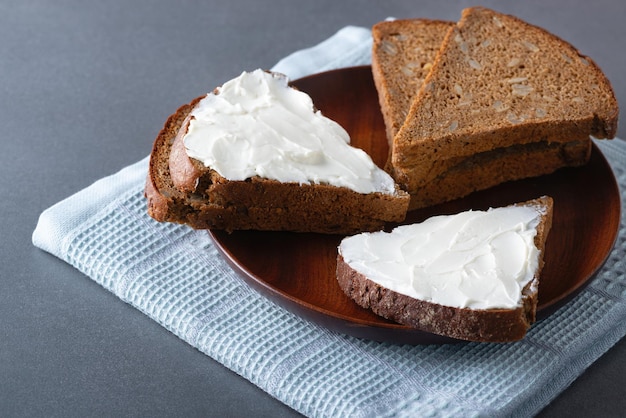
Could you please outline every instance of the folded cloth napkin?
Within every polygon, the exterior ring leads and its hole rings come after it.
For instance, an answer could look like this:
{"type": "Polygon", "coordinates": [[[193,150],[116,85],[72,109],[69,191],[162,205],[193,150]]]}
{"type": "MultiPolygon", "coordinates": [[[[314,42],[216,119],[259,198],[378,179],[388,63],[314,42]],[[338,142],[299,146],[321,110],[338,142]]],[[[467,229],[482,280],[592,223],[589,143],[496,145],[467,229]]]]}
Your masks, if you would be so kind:
{"type": "MultiPolygon", "coordinates": [[[[334,333],[282,309],[250,289],[223,261],[206,233],[178,225],[157,223],[148,217],[142,192],[147,168],[146,158],[96,183],[42,212],[33,236],[33,243],[67,262],[192,345],[265,390],[269,394],[307,416],[325,417],[392,416],[530,416],[535,414],[626,333],[626,228],[623,222],[616,245],[604,268],[582,293],[550,317],[536,324],[523,341],[509,344],[468,343],[413,346],[368,341],[334,333]]],[[[364,28],[346,27],[318,46],[291,54],[273,68],[294,78],[332,68],[370,63],[371,32],[364,28]]],[[[626,141],[597,142],[616,172],[624,203],[626,182],[626,141]]]]}

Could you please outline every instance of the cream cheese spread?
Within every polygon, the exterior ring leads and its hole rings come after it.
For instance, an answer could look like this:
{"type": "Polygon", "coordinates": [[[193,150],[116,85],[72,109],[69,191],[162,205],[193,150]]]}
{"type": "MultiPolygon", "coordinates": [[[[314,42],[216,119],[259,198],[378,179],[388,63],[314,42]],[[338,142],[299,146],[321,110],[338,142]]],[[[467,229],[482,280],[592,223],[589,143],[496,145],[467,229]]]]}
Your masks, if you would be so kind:
{"type": "Polygon", "coordinates": [[[220,175],[230,180],[244,180],[255,176],[285,182],[296,182],[300,184],[328,184],[339,187],[346,187],[363,194],[376,192],[395,194],[395,183],[389,175],[375,165],[369,155],[362,150],[351,146],[348,133],[338,124],[315,110],[310,96],[288,86],[288,79],[283,75],[256,70],[242,73],[239,77],[227,82],[214,93],[210,93],[199,102],[192,112],[188,130],[183,140],[188,155],[217,171],[220,175]]]}
{"type": "Polygon", "coordinates": [[[339,246],[339,252],[350,267],[381,286],[414,298],[446,306],[477,309],[514,308],[521,305],[521,291],[533,278],[539,262],[539,251],[534,242],[537,227],[541,219],[541,208],[526,206],[511,206],[481,211],[469,211],[453,215],[436,216],[417,224],[400,226],[389,232],[364,233],[345,238],[339,246]]]}

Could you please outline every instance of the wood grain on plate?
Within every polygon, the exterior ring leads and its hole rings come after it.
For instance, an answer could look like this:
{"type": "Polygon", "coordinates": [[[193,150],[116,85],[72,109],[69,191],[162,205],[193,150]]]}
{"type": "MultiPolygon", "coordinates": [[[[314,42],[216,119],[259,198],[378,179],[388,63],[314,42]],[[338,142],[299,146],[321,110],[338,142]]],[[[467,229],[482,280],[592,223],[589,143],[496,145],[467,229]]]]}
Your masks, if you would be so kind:
{"type": "MultiPolygon", "coordinates": [[[[620,202],[618,186],[610,167],[599,150],[594,146],[589,164],[583,167],[562,169],[551,175],[507,183],[452,202],[410,212],[405,223],[418,222],[432,215],[456,213],[465,210],[502,206],[535,198],[542,195],[554,197],[554,218],[545,253],[545,264],[539,290],[538,319],[545,318],[569,300],[587,284],[606,260],[616,240],[620,219],[620,202]]],[[[388,321],[358,306],[340,290],[335,277],[337,248],[342,236],[279,232],[237,231],[230,234],[220,231],[209,231],[220,251],[235,270],[257,291],[296,314],[337,332],[372,340],[414,344],[455,342],[449,338],[431,334],[388,321]]],[[[352,144],[367,151],[379,166],[384,166],[388,152],[384,126],[370,67],[356,67],[317,74],[292,82],[295,86],[311,95],[316,106],[327,116],[341,124],[351,134],[352,144]]]]}

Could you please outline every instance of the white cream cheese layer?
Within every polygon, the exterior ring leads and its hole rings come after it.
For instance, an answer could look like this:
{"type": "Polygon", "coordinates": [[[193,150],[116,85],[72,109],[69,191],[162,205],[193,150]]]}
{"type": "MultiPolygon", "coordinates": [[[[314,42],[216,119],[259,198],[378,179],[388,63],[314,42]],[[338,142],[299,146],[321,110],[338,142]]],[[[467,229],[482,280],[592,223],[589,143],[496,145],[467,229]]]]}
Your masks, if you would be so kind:
{"type": "Polygon", "coordinates": [[[521,291],[533,278],[539,262],[539,251],[533,242],[541,216],[540,207],[512,206],[481,211],[469,211],[454,215],[436,216],[417,224],[399,226],[389,233],[385,232],[364,233],[345,238],[339,246],[339,252],[350,267],[381,286],[414,298],[447,306],[476,309],[515,308],[521,304],[521,291]]]}
{"type": "Polygon", "coordinates": [[[340,187],[346,187],[360,193],[380,192],[395,195],[394,181],[388,174],[376,166],[365,152],[349,145],[350,139],[348,133],[337,123],[323,116],[320,111],[315,110],[310,96],[288,86],[288,78],[277,74],[256,70],[243,73],[218,89],[217,94],[211,93],[201,100],[192,112],[192,117],[184,142],[188,155],[203,162],[205,166],[210,167],[229,180],[243,180],[256,176],[283,182],[296,182],[300,184],[328,184],[340,187]]]}

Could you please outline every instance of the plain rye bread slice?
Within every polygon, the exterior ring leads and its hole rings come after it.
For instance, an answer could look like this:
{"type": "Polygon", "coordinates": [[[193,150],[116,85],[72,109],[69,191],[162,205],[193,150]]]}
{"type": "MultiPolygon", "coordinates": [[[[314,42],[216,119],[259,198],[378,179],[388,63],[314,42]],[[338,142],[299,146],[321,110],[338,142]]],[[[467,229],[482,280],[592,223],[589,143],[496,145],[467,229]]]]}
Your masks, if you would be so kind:
{"type": "Polygon", "coordinates": [[[372,27],[373,44],[372,49],[372,72],[385,124],[387,137],[390,144],[405,120],[412,102],[432,66],[434,60],[447,32],[455,23],[424,19],[405,19],[379,22],[372,27]]]}
{"type": "Polygon", "coordinates": [[[525,144],[515,145],[483,152],[467,157],[460,157],[448,161],[453,162],[443,173],[433,177],[415,194],[411,196],[410,209],[416,209],[435,205],[466,196],[473,192],[486,189],[506,182],[553,173],[559,168],[581,166],[587,163],[591,154],[592,143],[590,138],[585,135],[579,140],[572,140],[568,142],[555,142],[541,141],[525,144]]]}
{"type": "Polygon", "coordinates": [[[611,85],[597,65],[566,42],[542,29],[514,17],[478,7],[464,10],[460,21],[450,29],[427,77],[413,102],[405,122],[393,140],[391,152],[391,169],[396,179],[406,191],[414,195],[432,179],[443,174],[454,164],[453,159],[511,146],[539,141],[562,143],[581,140],[590,135],[600,138],[613,138],[617,129],[618,107],[611,85]]]}
{"type": "Polygon", "coordinates": [[[337,279],[342,290],[359,305],[383,317],[421,330],[462,340],[485,342],[508,342],[522,339],[536,319],[538,288],[546,242],[552,223],[553,200],[549,197],[542,198],[484,212],[465,212],[455,215],[431,218],[420,224],[401,226],[390,232],[365,233],[346,238],[340,243],[337,264],[337,279]],[[486,238],[475,231],[492,228],[496,233],[486,238]],[[519,217],[525,219],[525,227],[513,226],[519,217]],[[525,236],[526,245],[518,245],[526,231],[535,232],[525,236]],[[525,208],[524,213],[512,215],[511,209],[525,208]],[[440,244],[449,245],[450,251],[439,251],[440,244]],[[525,270],[524,274],[516,277],[516,272],[525,270]],[[508,274],[510,280],[501,279],[508,274]]]}
{"type": "MultiPolygon", "coordinates": [[[[229,231],[247,229],[345,234],[382,229],[386,222],[398,222],[405,218],[410,197],[390,181],[394,190],[387,192],[360,193],[349,188],[320,183],[283,182],[255,175],[241,180],[229,180],[197,159],[189,157],[183,139],[189,128],[193,113],[203,98],[199,98],[180,108],[169,117],[153,144],[145,190],[149,215],[159,221],[186,224],[196,229],[221,229],[229,231]]],[[[309,127],[302,126],[303,133],[309,127]]]]}

